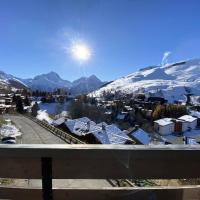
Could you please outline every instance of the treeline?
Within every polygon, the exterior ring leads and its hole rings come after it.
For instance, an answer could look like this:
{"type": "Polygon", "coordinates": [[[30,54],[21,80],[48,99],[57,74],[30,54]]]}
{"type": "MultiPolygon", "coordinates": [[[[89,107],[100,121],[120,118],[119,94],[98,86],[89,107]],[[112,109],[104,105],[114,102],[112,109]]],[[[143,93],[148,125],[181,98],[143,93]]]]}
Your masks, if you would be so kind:
{"type": "Polygon", "coordinates": [[[93,100],[83,95],[84,96],[81,96],[72,101],[71,102],[69,106],[69,110],[70,114],[73,119],[83,117],[87,117],[96,122],[97,123],[101,122],[105,120],[104,111],[104,110],[96,106],[93,101],[94,99],[93,100]]]}
{"type": "Polygon", "coordinates": [[[51,92],[43,91],[38,90],[32,91],[32,96],[39,97],[44,97],[54,95],[70,95],[70,93],[65,89],[59,88],[51,92]]]}
{"type": "Polygon", "coordinates": [[[157,105],[154,111],[153,110],[152,116],[153,120],[155,120],[160,119],[165,117],[174,118],[178,118],[183,115],[187,114],[187,110],[186,106],[182,105],[172,104],[167,104],[165,105],[157,105]]]}

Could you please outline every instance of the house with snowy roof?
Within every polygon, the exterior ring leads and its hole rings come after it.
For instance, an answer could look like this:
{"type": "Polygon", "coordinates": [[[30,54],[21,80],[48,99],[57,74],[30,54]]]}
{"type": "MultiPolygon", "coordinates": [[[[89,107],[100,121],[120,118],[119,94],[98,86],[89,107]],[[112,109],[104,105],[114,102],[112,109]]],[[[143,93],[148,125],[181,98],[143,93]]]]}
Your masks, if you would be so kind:
{"type": "Polygon", "coordinates": [[[164,118],[162,119],[161,119],[154,121],[154,130],[157,132],[161,135],[168,135],[174,132],[174,121],[173,123],[172,118],[164,118]]]}
{"type": "Polygon", "coordinates": [[[188,126],[186,121],[179,119],[173,119],[170,121],[174,122],[174,133],[182,133],[188,130],[188,126]]]}
{"type": "Polygon", "coordinates": [[[94,129],[99,129],[99,125],[98,127],[97,124],[86,117],[81,117],[83,118],[73,119],[67,119],[64,123],[65,128],[63,130],[76,137],[79,139],[88,143],[95,143],[95,139],[93,135],[92,136],[91,131],[96,130],[94,129]]]}
{"type": "Polygon", "coordinates": [[[94,130],[91,132],[95,137],[97,139],[97,143],[106,144],[133,144],[134,142],[127,134],[119,129],[116,125],[112,124],[110,125],[104,126],[104,124],[101,128],[99,125],[99,128],[94,130]]]}
{"type": "Polygon", "coordinates": [[[191,110],[190,115],[197,118],[197,128],[200,128],[200,112],[196,111],[192,111],[191,110]]]}
{"type": "Polygon", "coordinates": [[[187,127],[190,129],[195,129],[197,126],[197,118],[190,115],[185,115],[177,119],[185,121],[187,123],[187,127]]]}

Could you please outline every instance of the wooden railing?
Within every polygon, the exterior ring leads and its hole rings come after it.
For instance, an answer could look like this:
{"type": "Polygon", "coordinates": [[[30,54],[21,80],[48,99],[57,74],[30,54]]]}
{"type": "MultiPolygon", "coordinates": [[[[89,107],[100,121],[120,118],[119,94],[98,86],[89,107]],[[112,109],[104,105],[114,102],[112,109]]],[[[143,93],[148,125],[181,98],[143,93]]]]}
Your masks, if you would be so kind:
{"type": "Polygon", "coordinates": [[[23,200],[27,199],[42,200],[60,200],[64,199],[69,200],[102,200],[109,199],[131,200],[138,199],[156,200],[160,199],[165,200],[171,199],[182,200],[190,199],[195,200],[200,200],[200,186],[158,187],[122,187],[118,188],[114,187],[94,188],[52,188],[52,179],[143,179],[161,179],[200,178],[200,147],[196,145],[192,146],[177,145],[157,146],[144,146],[140,145],[136,146],[126,145],[0,145],[0,178],[38,179],[42,179],[42,188],[32,188],[0,187],[0,199],[18,199],[23,200]]]}
{"type": "Polygon", "coordinates": [[[51,125],[44,121],[39,120],[36,118],[29,115],[22,115],[30,119],[41,126],[49,131],[69,144],[84,144],[84,142],[80,140],[75,137],[74,137],[68,133],[61,130],[51,125]]]}

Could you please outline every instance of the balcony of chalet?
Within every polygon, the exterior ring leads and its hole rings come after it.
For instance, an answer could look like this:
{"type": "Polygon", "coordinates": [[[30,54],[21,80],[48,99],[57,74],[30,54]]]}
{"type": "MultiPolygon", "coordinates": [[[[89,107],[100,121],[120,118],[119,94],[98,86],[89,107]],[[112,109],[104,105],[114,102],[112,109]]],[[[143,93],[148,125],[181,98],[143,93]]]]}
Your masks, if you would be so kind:
{"type": "Polygon", "coordinates": [[[83,188],[56,188],[52,187],[52,180],[57,179],[187,179],[200,177],[200,147],[197,145],[158,145],[154,146],[132,145],[87,145],[83,144],[73,145],[0,145],[0,178],[27,179],[42,179],[42,188],[22,187],[0,186],[0,199],[35,200],[95,200],[144,200],[174,200],[200,200],[200,186],[196,185],[178,186],[134,187],[117,187],[83,188]]]}

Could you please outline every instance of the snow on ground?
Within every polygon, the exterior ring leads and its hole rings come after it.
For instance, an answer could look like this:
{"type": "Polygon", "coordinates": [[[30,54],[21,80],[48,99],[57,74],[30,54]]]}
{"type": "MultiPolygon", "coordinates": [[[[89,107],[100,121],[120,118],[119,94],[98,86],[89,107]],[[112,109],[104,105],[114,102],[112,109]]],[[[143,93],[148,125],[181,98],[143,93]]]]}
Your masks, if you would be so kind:
{"type": "Polygon", "coordinates": [[[0,129],[0,133],[2,137],[14,136],[13,137],[21,136],[22,133],[19,131],[20,130],[16,128],[16,126],[11,124],[10,120],[6,120],[7,124],[3,124],[1,128],[0,129]]]}
{"type": "Polygon", "coordinates": [[[195,105],[200,105],[200,96],[192,96],[191,98],[191,102],[195,105]]]}
{"type": "Polygon", "coordinates": [[[37,119],[42,121],[43,120],[47,121],[50,125],[53,121],[49,116],[47,112],[45,111],[47,110],[40,110],[39,109],[38,114],[36,117],[37,119]]]}
{"type": "Polygon", "coordinates": [[[103,96],[103,92],[110,92],[112,93],[116,91],[120,91],[123,93],[129,94],[134,93],[139,93],[142,89],[146,93],[156,93],[161,90],[165,98],[170,102],[177,100],[186,100],[184,94],[186,94],[189,87],[190,92],[196,96],[200,95],[200,60],[197,59],[195,60],[186,61],[184,64],[173,65],[169,65],[161,67],[155,67],[151,69],[147,68],[136,72],[129,75],[116,80],[109,84],[89,94],[91,96],[99,97],[103,96]]]}

